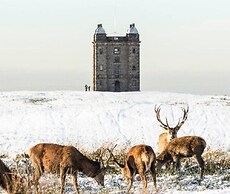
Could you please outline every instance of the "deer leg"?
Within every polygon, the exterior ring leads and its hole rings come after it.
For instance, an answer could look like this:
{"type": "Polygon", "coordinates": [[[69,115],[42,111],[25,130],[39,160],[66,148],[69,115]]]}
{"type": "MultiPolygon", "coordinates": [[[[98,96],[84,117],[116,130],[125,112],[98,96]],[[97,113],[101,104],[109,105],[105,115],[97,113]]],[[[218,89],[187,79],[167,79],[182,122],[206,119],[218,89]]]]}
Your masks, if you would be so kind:
{"type": "Polygon", "coordinates": [[[181,163],[179,158],[176,162],[176,170],[180,172],[181,163]]]}
{"type": "Polygon", "coordinates": [[[133,177],[129,177],[131,178],[128,178],[128,187],[127,192],[128,194],[133,184],[133,177]]]}
{"type": "Polygon", "coordinates": [[[158,191],[156,181],[156,172],[155,165],[156,164],[152,163],[150,171],[153,179],[155,193],[159,192],[158,191]]]}
{"type": "Polygon", "coordinates": [[[77,173],[74,173],[72,176],[73,184],[76,191],[76,194],[79,194],[79,189],[77,179],[77,173]]]}
{"type": "Polygon", "coordinates": [[[146,194],[147,188],[147,183],[146,176],[144,174],[144,165],[140,165],[142,166],[138,166],[138,172],[140,176],[144,189],[144,190],[146,194]]]}
{"type": "Polygon", "coordinates": [[[62,194],[64,190],[66,175],[67,169],[63,168],[65,169],[60,169],[60,173],[61,183],[61,189],[60,194],[62,194]]]}
{"type": "Polygon", "coordinates": [[[181,164],[180,162],[180,158],[178,156],[174,156],[173,159],[173,164],[174,168],[173,166],[174,170],[175,173],[175,169],[177,173],[178,172],[178,170],[180,175],[180,170],[179,172],[181,164]]]}
{"type": "Polygon", "coordinates": [[[144,192],[147,193],[147,181],[146,176],[142,173],[138,174],[140,175],[141,180],[143,184],[144,192]]]}
{"type": "Polygon", "coordinates": [[[42,173],[39,167],[40,166],[35,166],[35,171],[33,179],[34,188],[34,192],[37,193],[38,193],[38,183],[42,173]]]}
{"type": "Polygon", "coordinates": [[[12,187],[12,180],[13,182],[12,178],[10,178],[9,174],[5,174],[0,172],[0,176],[1,174],[0,179],[0,186],[6,190],[6,191],[11,192],[13,188],[12,187]]]}
{"type": "Polygon", "coordinates": [[[203,179],[204,167],[205,162],[204,162],[203,158],[199,155],[196,155],[196,158],[199,164],[200,170],[200,179],[203,179]]]}

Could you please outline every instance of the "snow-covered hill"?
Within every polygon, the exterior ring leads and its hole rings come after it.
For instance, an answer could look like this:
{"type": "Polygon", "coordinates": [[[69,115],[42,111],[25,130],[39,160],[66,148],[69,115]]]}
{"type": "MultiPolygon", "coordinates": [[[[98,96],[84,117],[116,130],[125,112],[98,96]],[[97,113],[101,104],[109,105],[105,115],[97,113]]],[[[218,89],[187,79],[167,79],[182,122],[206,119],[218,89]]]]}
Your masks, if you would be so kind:
{"type": "MultiPolygon", "coordinates": [[[[117,144],[117,148],[142,143],[151,145],[157,153],[157,141],[159,134],[163,131],[160,127],[155,114],[154,109],[155,105],[161,105],[161,116],[162,120],[168,118],[169,125],[173,126],[176,125],[183,114],[181,107],[189,106],[188,118],[180,130],[177,136],[194,135],[202,136],[206,141],[209,148],[214,150],[230,151],[230,96],[202,96],[185,94],[150,92],[113,93],[101,92],[84,92],[64,91],[42,92],[0,92],[0,135],[1,155],[5,154],[13,158],[16,153],[21,153],[26,152],[29,147],[41,142],[48,142],[64,144],[71,144],[75,146],[79,149],[87,149],[91,151],[108,144],[117,144]]],[[[211,191],[207,190],[207,193],[220,193],[229,192],[229,187],[222,191],[218,190],[211,191]]],[[[164,193],[180,193],[176,189],[168,191],[164,193]]],[[[121,177],[117,177],[115,182],[121,182],[121,177]]],[[[206,189],[202,189],[202,194],[206,193],[206,189]]],[[[108,182],[109,186],[115,183],[114,182],[108,182]]],[[[160,181],[159,185],[163,186],[165,184],[160,181]]],[[[205,180],[213,182],[209,177],[205,180]]],[[[136,193],[141,190],[136,189],[136,193]]],[[[181,194],[187,192],[180,191],[181,194]]],[[[81,184],[86,183],[83,180],[81,184]]]]}
{"type": "Polygon", "coordinates": [[[155,105],[162,105],[161,117],[163,121],[167,116],[170,126],[176,125],[183,114],[181,107],[189,106],[189,110],[188,119],[179,131],[178,136],[191,135],[196,135],[201,136],[206,140],[209,147],[214,150],[219,149],[226,150],[230,150],[230,96],[203,96],[169,93],[147,92],[117,93],[88,92],[57,91],[55,92],[4,92],[0,93],[0,131],[1,153],[6,153],[11,154],[25,151],[31,146],[40,142],[53,142],[65,144],[73,144],[86,149],[94,149],[108,143],[117,143],[118,147],[128,143],[132,145],[139,143],[145,143],[151,145],[155,150],[158,136],[163,131],[160,127],[155,115],[154,109],[155,105]]]}

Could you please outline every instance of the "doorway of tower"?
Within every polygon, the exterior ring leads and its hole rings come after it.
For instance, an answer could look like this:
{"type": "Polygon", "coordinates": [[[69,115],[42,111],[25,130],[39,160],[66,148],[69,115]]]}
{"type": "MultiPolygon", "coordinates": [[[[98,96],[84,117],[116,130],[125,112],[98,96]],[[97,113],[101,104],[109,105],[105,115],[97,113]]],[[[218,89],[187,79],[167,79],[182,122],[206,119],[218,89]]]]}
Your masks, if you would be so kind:
{"type": "Polygon", "coordinates": [[[115,81],[115,92],[120,92],[120,81],[116,80],[118,81],[115,81]]]}

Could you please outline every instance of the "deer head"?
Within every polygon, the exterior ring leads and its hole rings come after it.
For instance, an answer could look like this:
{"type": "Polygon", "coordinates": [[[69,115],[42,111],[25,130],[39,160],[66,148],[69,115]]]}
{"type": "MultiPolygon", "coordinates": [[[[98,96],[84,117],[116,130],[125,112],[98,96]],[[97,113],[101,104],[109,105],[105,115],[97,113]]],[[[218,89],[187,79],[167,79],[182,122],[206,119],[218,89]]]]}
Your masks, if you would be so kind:
{"type": "Polygon", "coordinates": [[[177,137],[177,134],[179,130],[187,119],[189,108],[188,104],[186,110],[185,108],[181,108],[183,112],[183,117],[180,119],[179,120],[176,126],[174,127],[170,127],[168,121],[167,117],[165,123],[163,122],[160,117],[161,106],[155,106],[155,111],[157,119],[160,123],[160,126],[166,131],[167,135],[167,140],[170,141],[172,139],[177,137]]]}

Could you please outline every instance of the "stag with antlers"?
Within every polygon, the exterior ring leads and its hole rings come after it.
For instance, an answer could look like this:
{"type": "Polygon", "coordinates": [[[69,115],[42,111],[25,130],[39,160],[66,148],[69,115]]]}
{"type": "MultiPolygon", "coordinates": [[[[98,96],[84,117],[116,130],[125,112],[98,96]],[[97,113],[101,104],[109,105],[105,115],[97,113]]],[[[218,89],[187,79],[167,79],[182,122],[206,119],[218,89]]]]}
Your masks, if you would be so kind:
{"type": "Polygon", "coordinates": [[[204,167],[205,163],[201,155],[202,155],[206,146],[206,141],[202,138],[198,136],[183,136],[185,137],[176,138],[172,139],[169,143],[165,149],[161,154],[157,156],[157,160],[156,167],[158,171],[164,164],[165,164],[170,161],[173,161],[174,165],[178,171],[180,168],[180,159],[183,158],[187,158],[195,156],[200,168],[200,179],[203,179],[204,167]]]}
{"type": "Polygon", "coordinates": [[[189,107],[188,105],[186,109],[185,108],[181,108],[183,112],[183,116],[182,119],[179,119],[178,124],[174,127],[170,127],[168,121],[166,117],[166,123],[163,122],[160,117],[161,106],[155,106],[155,111],[157,120],[159,121],[160,125],[165,131],[164,133],[160,134],[158,141],[158,152],[161,153],[166,147],[170,141],[172,139],[177,137],[177,134],[179,130],[187,119],[188,115],[189,107]]]}

